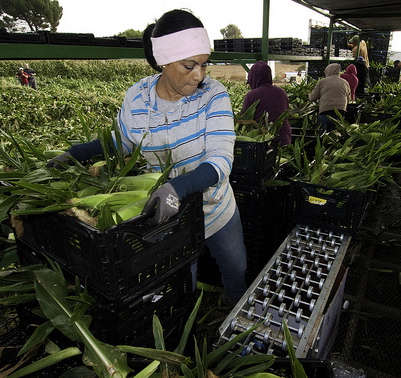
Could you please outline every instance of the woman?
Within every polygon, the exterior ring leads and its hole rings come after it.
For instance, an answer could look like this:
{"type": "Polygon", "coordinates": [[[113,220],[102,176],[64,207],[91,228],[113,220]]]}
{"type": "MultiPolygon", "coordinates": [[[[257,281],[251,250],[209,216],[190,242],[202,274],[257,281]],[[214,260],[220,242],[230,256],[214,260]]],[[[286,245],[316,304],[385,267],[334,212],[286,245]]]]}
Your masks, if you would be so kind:
{"type": "Polygon", "coordinates": [[[15,75],[15,76],[23,86],[28,86],[29,79],[29,75],[26,73],[25,73],[23,68],[21,67],[20,67],[18,72],[15,75]]]}
{"type": "Polygon", "coordinates": [[[357,74],[357,70],[355,65],[353,64],[349,64],[344,73],[340,75],[340,77],[346,80],[349,84],[351,92],[351,100],[355,102],[356,96],[356,88],[358,87],[359,81],[358,77],[356,76],[357,74]]]}
{"type": "Polygon", "coordinates": [[[357,59],[357,57],[362,56],[364,60],[366,63],[366,67],[369,67],[369,62],[368,51],[367,46],[365,41],[360,39],[359,35],[354,35],[348,42],[348,47],[351,48],[354,59],[357,59]]]}
{"type": "Polygon", "coordinates": [[[359,57],[358,57],[354,63],[355,66],[357,71],[358,85],[356,89],[356,97],[360,96],[363,97],[366,93],[366,88],[371,85],[369,70],[363,57],[361,56],[359,57]]]}
{"type": "MultiPolygon", "coordinates": [[[[268,113],[268,121],[273,122],[277,120],[281,114],[289,108],[289,102],[287,94],[282,88],[273,85],[271,69],[265,61],[257,61],[251,68],[248,75],[248,83],[252,90],[245,95],[242,112],[243,113],[254,103],[258,100],[260,101],[256,108],[254,116],[254,120],[259,123],[263,114],[268,113]]],[[[287,118],[285,119],[279,133],[280,146],[285,146],[291,144],[291,128],[287,118]]]]}
{"type": "MultiPolygon", "coordinates": [[[[160,162],[165,163],[170,153],[174,163],[170,180],[155,191],[144,209],[144,213],[156,207],[154,222],[162,223],[178,212],[181,200],[193,192],[203,191],[205,222],[205,243],[220,268],[224,290],[223,298],[227,304],[234,305],[245,292],[246,251],[244,246],[241,221],[229,179],[233,161],[233,151],[235,140],[233,114],[228,93],[222,84],[205,75],[210,49],[210,41],[201,21],[188,11],[174,10],[164,14],[156,23],[148,26],[144,32],[143,40],[146,59],[158,74],[142,79],[128,90],[117,118],[125,153],[129,153],[142,141],[141,151],[150,167],[160,171],[160,162]]],[[[85,160],[102,150],[98,140],[87,144],[73,146],[68,152],[53,160],[68,159],[69,154],[78,160],[85,160]]]]}
{"type": "Polygon", "coordinates": [[[313,102],[318,101],[319,105],[318,122],[318,127],[325,131],[333,131],[336,127],[331,118],[338,119],[337,111],[343,116],[345,116],[347,107],[351,97],[351,91],[348,82],[340,77],[340,72],[341,66],[337,63],[330,63],[325,69],[325,77],[319,80],[309,96],[309,100],[313,102]]]}

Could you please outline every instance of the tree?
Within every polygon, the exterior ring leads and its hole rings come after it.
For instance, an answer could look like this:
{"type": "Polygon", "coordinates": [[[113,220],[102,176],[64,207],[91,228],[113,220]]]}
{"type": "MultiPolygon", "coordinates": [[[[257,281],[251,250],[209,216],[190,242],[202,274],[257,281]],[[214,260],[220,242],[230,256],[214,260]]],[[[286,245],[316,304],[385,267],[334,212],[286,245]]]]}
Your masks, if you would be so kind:
{"type": "Polygon", "coordinates": [[[35,31],[49,29],[53,32],[56,32],[63,12],[63,8],[59,4],[57,0],[0,0],[0,25],[12,31],[25,31],[27,25],[31,31],[35,31]]]}
{"type": "Polygon", "coordinates": [[[117,35],[119,37],[126,37],[127,39],[142,38],[142,36],[143,32],[139,30],[129,29],[126,30],[122,32],[117,35]]]}
{"type": "Polygon", "coordinates": [[[221,34],[222,34],[223,38],[228,39],[236,39],[243,38],[242,32],[240,30],[237,26],[233,24],[229,24],[224,28],[220,30],[221,34]]]}

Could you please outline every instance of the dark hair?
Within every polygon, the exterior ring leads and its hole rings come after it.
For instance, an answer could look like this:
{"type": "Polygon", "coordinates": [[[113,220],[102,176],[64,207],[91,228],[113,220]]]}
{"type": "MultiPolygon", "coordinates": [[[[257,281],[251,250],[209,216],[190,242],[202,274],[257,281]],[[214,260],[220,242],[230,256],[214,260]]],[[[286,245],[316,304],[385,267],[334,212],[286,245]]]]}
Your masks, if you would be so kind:
{"type": "Polygon", "coordinates": [[[203,27],[202,22],[195,16],[190,11],[176,9],[165,13],[154,23],[147,26],[143,33],[143,41],[144,51],[146,59],[153,69],[161,73],[161,69],[157,64],[153,55],[152,44],[150,38],[153,37],[159,37],[177,32],[179,31],[197,27],[203,27]]]}
{"type": "Polygon", "coordinates": [[[394,68],[397,68],[397,66],[400,62],[400,60],[395,60],[394,63],[394,68]]]}

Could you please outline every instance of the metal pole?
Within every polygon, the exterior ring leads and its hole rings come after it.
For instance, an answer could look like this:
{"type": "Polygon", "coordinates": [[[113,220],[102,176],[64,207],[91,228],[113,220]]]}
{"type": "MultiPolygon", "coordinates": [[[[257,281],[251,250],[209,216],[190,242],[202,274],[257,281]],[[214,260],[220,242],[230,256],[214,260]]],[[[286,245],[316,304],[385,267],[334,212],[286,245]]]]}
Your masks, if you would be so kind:
{"type": "Polygon", "coordinates": [[[263,0],[263,15],[262,36],[262,60],[266,61],[267,63],[268,59],[268,54],[269,32],[269,24],[270,0],[263,0]]]}
{"type": "Polygon", "coordinates": [[[327,39],[327,49],[326,56],[325,61],[326,59],[326,64],[327,66],[330,62],[331,52],[332,39],[333,31],[334,19],[332,16],[330,19],[328,34],[327,39]]]}

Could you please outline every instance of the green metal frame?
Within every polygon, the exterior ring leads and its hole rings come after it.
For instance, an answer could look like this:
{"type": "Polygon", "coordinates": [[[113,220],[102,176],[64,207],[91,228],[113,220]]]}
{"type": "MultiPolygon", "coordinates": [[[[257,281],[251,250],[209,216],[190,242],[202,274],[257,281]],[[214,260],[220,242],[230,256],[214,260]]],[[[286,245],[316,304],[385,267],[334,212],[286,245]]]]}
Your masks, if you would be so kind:
{"type": "MultiPolygon", "coordinates": [[[[44,60],[51,59],[55,60],[74,59],[88,60],[93,59],[99,60],[104,59],[145,59],[142,48],[95,46],[69,45],[41,44],[9,43],[0,43],[0,60],[44,60]]],[[[332,30],[335,20],[330,18],[329,39],[326,56],[307,56],[279,55],[269,54],[268,47],[269,34],[268,36],[269,22],[270,0],[263,0],[262,48],[260,53],[223,52],[213,51],[210,58],[211,62],[221,62],[241,64],[245,70],[249,70],[247,64],[260,60],[268,61],[269,60],[294,61],[304,62],[309,61],[320,61],[324,60],[328,63],[331,61],[344,61],[344,58],[330,57],[330,51],[332,35],[332,30]]],[[[301,0],[292,0],[298,3],[305,5],[301,0]]],[[[312,9],[318,12],[319,11],[313,8],[312,9]]]]}
{"type": "MultiPolygon", "coordinates": [[[[78,59],[87,60],[118,59],[145,59],[143,49],[139,48],[114,47],[92,46],[61,45],[43,44],[14,44],[0,43],[0,60],[59,60],[78,59]]],[[[264,60],[297,61],[301,62],[308,61],[320,61],[325,58],[318,56],[310,56],[278,55],[272,54],[268,55],[264,55],[265,51],[261,53],[220,52],[212,51],[210,58],[211,63],[216,63],[220,62],[241,64],[248,71],[247,63],[253,63],[259,60],[264,60]]],[[[331,57],[330,60],[337,60],[341,61],[345,58],[331,57]]]]}
{"type": "Polygon", "coordinates": [[[53,60],[72,59],[140,59],[144,58],[143,50],[138,48],[115,47],[95,46],[60,45],[48,44],[38,44],[2,43],[0,46],[0,60],[17,60],[21,59],[38,60],[55,59],[53,60]]]}

